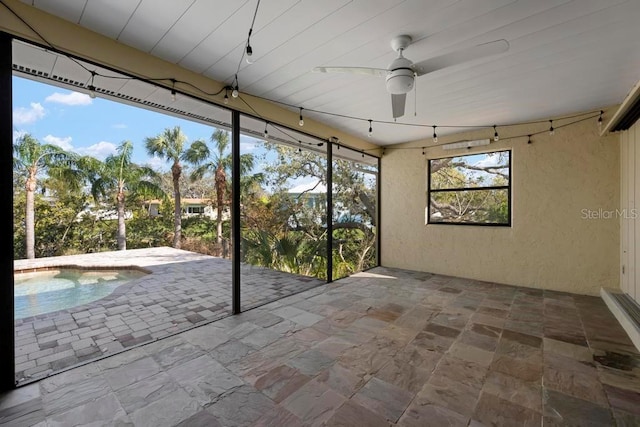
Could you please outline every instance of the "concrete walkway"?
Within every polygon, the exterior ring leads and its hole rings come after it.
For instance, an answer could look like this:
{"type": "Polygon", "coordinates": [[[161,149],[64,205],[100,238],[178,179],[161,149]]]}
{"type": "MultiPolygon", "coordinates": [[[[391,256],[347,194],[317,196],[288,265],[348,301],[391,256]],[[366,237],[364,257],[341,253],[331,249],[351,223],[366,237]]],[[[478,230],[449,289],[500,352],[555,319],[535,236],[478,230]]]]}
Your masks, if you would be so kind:
{"type": "MultiPolygon", "coordinates": [[[[17,320],[15,324],[16,350],[16,382],[21,383],[46,376],[52,373],[86,361],[117,353],[127,348],[152,341],[231,314],[231,281],[232,263],[228,260],[166,247],[14,261],[14,270],[41,269],[55,266],[76,265],[86,267],[119,267],[136,266],[151,272],[147,275],[121,285],[110,295],[94,302],[55,312],[17,320]]],[[[311,288],[325,282],[312,278],[289,274],[244,264],[241,269],[243,310],[311,288]]]]}

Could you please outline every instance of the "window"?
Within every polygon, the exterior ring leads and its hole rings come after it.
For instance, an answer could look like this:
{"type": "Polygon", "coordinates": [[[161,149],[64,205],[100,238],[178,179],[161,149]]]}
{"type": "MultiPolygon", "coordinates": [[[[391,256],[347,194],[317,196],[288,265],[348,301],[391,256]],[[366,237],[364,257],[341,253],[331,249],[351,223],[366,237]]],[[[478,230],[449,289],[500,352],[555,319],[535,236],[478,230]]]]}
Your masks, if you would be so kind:
{"type": "Polygon", "coordinates": [[[190,214],[204,214],[205,207],[203,206],[190,206],[187,208],[187,212],[190,214]]]}
{"type": "Polygon", "coordinates": [[[511,205],[510,201],[511,171],[510,155],[511,150],[476,154],[430,160],[428,166],[428,224],[437,224],[511,226],[511,205]]]}

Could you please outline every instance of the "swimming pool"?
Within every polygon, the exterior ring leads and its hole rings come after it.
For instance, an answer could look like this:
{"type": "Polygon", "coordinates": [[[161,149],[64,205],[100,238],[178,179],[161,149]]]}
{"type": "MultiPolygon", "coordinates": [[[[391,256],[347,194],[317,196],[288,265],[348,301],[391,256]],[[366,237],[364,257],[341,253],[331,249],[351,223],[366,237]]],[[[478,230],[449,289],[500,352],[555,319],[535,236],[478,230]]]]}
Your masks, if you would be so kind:
{"type": "Polygon", "coordinates": [[[14,273],[14,318],[20,319],[70,308],[103,298],[111,294],[118,286],[148,274],[145,270],[131,268],[121,269],[117,268],[109,269],[90,269],[61,267],[42,271],[14,273]]]}

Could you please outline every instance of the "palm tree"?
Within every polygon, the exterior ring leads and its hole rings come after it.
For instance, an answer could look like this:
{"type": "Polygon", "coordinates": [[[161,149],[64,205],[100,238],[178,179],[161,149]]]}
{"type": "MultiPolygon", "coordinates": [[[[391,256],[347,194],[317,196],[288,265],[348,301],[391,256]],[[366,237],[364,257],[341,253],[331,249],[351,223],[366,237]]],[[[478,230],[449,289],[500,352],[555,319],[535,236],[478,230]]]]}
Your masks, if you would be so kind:
{"type": "Polygon", "coordinates": [[[149,167],[138,165],[132,162],[133,144],[129,141],[123,141],[117,150],[117,154],[109,155],[103,163],[96,159],[86,157],[82,159],[86,170],[92,171],[91,186],[92,194],[97,205],[102,197],[115,195],[115,201],[118,219],[117,238],[118,250],[126,250],[126,227],[125,218],[127,194],[132,196],[149,198],[156,197],[164,198],[164,193],[157,183],[158,176],[156,172],[149,167]]]}
{"type": "Polygon", "coordinates": [[[35,258],[35,193],[38,182],[39,174],[47,173],[65,180],[71,188],[77,188],[80,182],[77,170],[73,168],[75,156],[59,147],[51,144],[42,144],[30,134],[25,134],[14,143],[13,150],[15,155],[13,159],[13,166],[14,172],[25,176],[26,203],[25,208],[25,236],[26,258],[31,259],[35,258]]]}
{"type": "MultiPolygon", "coordinates": [[[[218,245],[222,245],[222,225],[223,221],[222,214],[226,199],[227,183],[227,176],[231,174],[232,162],[232,154],[229,148],[230,143],[229,138],[229,132],[217,128],[213,133],[210,139],[214,146],[212,152],[204,141],[195,141],[187,151],[185,159],[197,166],[191,174],[192,181],[200,179],[208,172],[212,171],[214,172],[217,213],[217,234],[216,241],[218,245]]],[[[254,158],[252,154],[247,153],[240,156],[240,172],[242,177],[254,168],[254,158]]]]}
{"type": "MultiPolygon", "coordinates": [[[[172,175],[175,205],[174,214],[174,230],[173,247],[179,249],[181,246],[182,222],[181,196],[179,183],[182,172],[181,160],[187,161],[185,149],[186,137],[182,132],[179,126],[175,126],[173,129],[167,128],[160,134],[154,137],[149,137],[145,139],[146,150],[149,155],[156,156],[163,158],[172,163],[171,171],[172,175]]],[[[194,161],[199,160],[196,156],[194,161]]]]}

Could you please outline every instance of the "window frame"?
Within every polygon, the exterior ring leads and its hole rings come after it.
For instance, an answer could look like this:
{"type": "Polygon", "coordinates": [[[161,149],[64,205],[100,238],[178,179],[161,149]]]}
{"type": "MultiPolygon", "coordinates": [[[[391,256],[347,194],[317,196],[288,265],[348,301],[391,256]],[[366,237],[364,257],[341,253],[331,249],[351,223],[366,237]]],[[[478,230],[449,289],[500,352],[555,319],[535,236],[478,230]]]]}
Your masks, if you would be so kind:
{"type": "Polygon", "coordinates": [[[451,156],[433,158],[429,158],[427,162],[427,210],[426,225],[450,225],[473,226],[498,227],[512,227],[512,149],[500,149],[500,150],[480,152],[451,156]],[[508,185],[500,186],[472,187],[467,187],[440,189],[431,189],[432,182],[431,177],[432,162],[436,160],[455,158],[487,154],[499,153],[508,152],[508,185]],[[455,192],[482,191],[488,190],[507,190],[507,199],[508,217],[507,222],[503,223],[491,222],[492,223],[476,222],[467,222],[431,221],[432,210],[431,203],[432,193],[455,192]]]}

